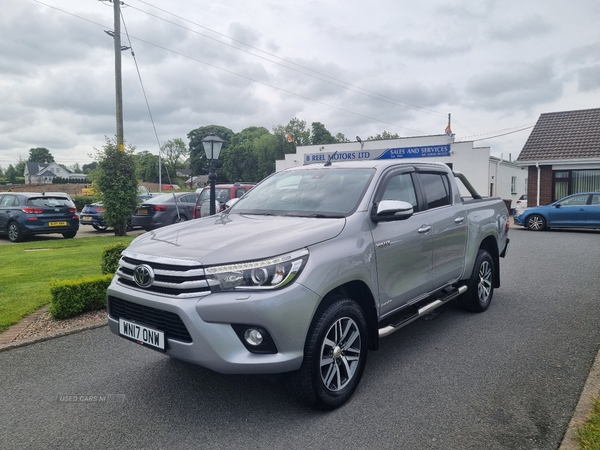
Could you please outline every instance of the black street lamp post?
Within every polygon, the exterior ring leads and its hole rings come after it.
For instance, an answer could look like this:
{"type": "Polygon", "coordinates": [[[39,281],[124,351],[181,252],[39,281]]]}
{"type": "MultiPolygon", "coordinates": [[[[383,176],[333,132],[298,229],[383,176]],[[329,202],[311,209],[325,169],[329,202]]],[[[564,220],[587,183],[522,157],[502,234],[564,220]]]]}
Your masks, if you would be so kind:
{"type": "Polygon", "coordinates": [[[202,141],[205,153],[207,158],[210,162],[209,176],[208,177],[210,184],[210,215],[216,214],[216,210],[215,206],[216,200],[215,188],[216,176],[214,164],[214,160],[219,158],[219,155],[224,141],[218,136],[213,133],[215,132],[211,130],[211,134],[204,138],[202,141]]]}

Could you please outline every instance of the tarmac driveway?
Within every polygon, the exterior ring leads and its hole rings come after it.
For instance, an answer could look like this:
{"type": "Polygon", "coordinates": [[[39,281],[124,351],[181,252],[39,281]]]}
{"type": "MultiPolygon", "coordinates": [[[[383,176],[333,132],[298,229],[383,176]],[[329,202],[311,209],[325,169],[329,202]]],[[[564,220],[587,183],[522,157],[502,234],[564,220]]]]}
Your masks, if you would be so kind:
{"type": "Polygon", "coordinates": [[[328,414],[298,406],[288,395],[279,378],[222,375],[174,360],[110,334],[105,327],[0,353],[0,378],[2,386],[0,441],[10,448],[104,448],[310,449],[554,449],[558,448],[600,345],[600,298],[600,233],[567,231],[534,232],[513,228],[509,255],[502,262],[502,286],[495,294],[489,310],[482,314],[466,313],[450,302],[434,317],[414,323],[383,340],[378,352],[371,352],[361,385],[350,403],[328,414]]]}

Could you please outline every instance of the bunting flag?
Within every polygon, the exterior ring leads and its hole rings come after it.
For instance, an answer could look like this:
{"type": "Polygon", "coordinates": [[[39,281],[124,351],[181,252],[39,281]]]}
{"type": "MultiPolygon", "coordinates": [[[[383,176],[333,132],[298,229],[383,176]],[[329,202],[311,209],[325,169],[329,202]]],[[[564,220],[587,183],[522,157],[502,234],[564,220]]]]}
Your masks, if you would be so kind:
{"type": "Polygon", "coordinates": [[[288,132],[287,134],[286,132],[286,137],[289,143],[293,143],[294,141],[294,140],[291,134],[288,132]]]}

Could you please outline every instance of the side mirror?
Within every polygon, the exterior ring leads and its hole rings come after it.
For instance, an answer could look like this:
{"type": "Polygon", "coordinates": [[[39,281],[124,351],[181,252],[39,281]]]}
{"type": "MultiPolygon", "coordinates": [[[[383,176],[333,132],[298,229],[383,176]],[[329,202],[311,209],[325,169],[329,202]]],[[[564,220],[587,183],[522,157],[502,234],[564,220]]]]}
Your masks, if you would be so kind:
{"type": "Polygon", "coordinates": [[[384,221],[405,220],[412,216],[414,212],[413,206],[409,203],[404,201],[390,200],[381,200],[375,209],[374,207],[371,214],[371,219],[375,222],[384,221]]]}

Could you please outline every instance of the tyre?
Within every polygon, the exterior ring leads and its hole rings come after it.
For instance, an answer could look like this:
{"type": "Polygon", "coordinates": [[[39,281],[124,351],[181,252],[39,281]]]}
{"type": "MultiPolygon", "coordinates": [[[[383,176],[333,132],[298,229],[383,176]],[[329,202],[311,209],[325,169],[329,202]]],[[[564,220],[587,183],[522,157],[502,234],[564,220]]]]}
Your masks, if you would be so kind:
{"type": "Polygon", "coordinates": [[[367,326],[362,309],[356,302],[343,296],[334,296],[326,306],[318,311],[309,330],[305,346],[303,363],[299,370],[288,374],[288,386],[291,391],[301,402],[320,409],[331,410],[344,404],[354,393],[360,381],[366,363],[368,348],[367,326]]]}
{"type": "Polygon", "coordinates": [[[10,222],[7,229],[8,233],[8,237],[11,242],[19,242],[23,240],[23,236],[19,226],[17,222],[10,222]]]}
{"type": "Polygon", "coordinates": [[[494,262],[491,256],[486,250],[480,249],[478,253],[472,273],[467,285],[468,289],[465,293],[458,297],[458,301],[460,306],[467,310],[477,312],[484,312],[489,306],[493,297],[495,272],[494,267],[494,262]]]}
{"type": "Polygon", "coordinates": [[[126,223],[125,230],[128,232],[133,230],[134,228],[133,223],[132,225],[131,219],[128,219],[126,223]]]}
{"type": "Polygon", "coordinates": [[[104,224],[95,224],[96,223],[92,224],[92,226],[95,230],[99,231],[103,231],[107,230],[108,226],[104,224]]]}
{"type": "Polygon", "coordinates": [[[63,233],[62,232],[62,236],[67,239],[70,239],[75,237],[77,233],[77,231],[72,231],[63,233]]]}
{"type": "Polygon", "coordinates": [[[540,215],[535,214],[527,218],[526,225],[529,230],[538,231],[542,231],[546,229],[546,221],[544,217],[540,215]]]}
{"type": "Polygon", "coordinates": [[[178,215],[180,216],[175,216],[172,223],[179,223],[184,222],[188,219],[183,215],[178,215]]]}

